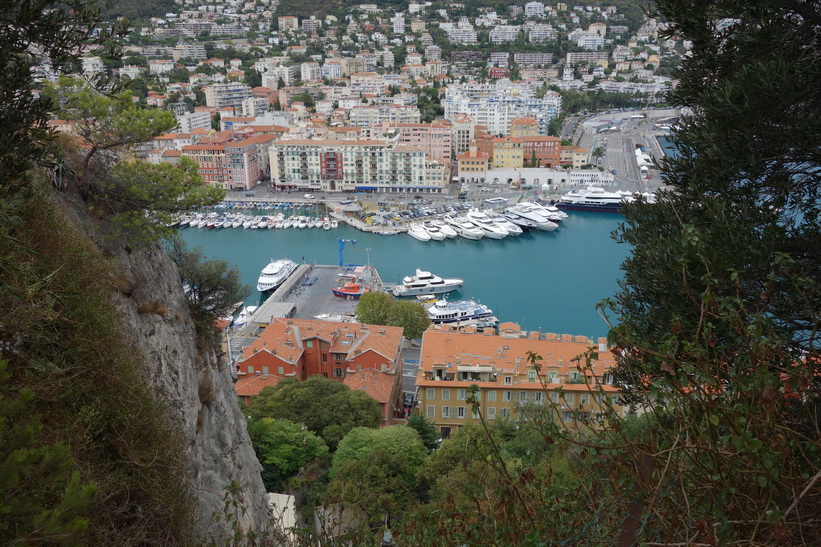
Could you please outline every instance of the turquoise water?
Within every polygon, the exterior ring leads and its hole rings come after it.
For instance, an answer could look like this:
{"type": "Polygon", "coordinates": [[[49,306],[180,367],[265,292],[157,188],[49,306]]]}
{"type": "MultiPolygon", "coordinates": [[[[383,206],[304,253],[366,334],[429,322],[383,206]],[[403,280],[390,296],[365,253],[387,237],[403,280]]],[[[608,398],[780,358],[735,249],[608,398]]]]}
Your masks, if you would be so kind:
{"type": "MultiPolygon", "coordinates": [[[[356,239],[356,244],[345,244],[344,263],[374,264],[385,283],[396,283],[419,268],[443,277],[459,277],[465,280],[464,287],[450,298],[474,298],[489,306],[500,320],[518,322],[524,329],[597,337],[607,335],[607,326],[595,309],[596,302],[615,293],[621,273],[620,266],[629,249],[617,243],[609,236],[623,217],[617,214],[573,212],[556,231],[531,233],[498,241],[489,240],[471,241],[458,238],[441,242],[420,242],[406,235],[380,236],[362,232],[343,224],[336,230],[308,229],[263,230],[184,228],[179,231],[190,245],[202,247],[207,256],[226,260],[240,270],[243,282],[254,288],[261,269],[273,258],[287,257],[296,261],[330,265],[338,264],[337,238],[356,239]]],[[[249,303],[258,304],[260,295],[255,291],[248,299],[249,303]]]]}

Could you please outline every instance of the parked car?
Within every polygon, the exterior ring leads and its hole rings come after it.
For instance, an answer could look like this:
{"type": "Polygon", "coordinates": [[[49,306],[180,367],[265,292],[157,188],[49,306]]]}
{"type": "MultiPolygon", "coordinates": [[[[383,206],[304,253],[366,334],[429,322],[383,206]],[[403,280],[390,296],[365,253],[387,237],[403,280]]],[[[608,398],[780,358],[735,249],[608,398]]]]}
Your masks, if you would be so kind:
{"type": "Polygon", "coordinates": [[[306,199],[315,199],[315,196],[312,194],[305,194],[304,197],[306,199]]]}

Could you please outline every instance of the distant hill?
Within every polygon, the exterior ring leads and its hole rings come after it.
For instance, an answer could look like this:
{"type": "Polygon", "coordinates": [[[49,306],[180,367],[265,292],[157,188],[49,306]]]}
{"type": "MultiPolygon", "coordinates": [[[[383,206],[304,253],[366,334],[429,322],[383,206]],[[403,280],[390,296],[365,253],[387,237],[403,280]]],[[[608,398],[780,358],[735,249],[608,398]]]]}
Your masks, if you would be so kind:
{"type": "Polygon", "coordinates": [[[176,11],[174,8],[175,4],[173,0],[118,0],[108,11],[107,16],[110,20],[122,16],[124,16],[131,20],[146,19],[153,17],[162,17],[167,13],[171,11],[176,11]]]}

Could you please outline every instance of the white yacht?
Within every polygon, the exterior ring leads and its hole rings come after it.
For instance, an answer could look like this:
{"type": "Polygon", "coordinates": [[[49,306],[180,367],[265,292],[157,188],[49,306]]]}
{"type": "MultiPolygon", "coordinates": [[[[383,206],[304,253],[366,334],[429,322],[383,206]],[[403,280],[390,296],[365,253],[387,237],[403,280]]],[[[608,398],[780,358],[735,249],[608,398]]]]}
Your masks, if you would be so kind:
{"type": "Polygon", "coordinates": [[[557,207],[561,209],[612,212],[619,212],[623,199],[621,194],[613,192],[606,192],[602,187],[588,186],[586,190],[574,190],[568,193],[564,194],[556,204],[557,207]]]}
{"type": "Polygon", "coordinates": [[[433,220],[428,222],[431,226],[435,226],[445,237],[449,239],[456,238],[458,235],[451,225],[443,221],[439,220],[433,220]]]}
{"type": "Polygon", "coordinates": [[[408,297],[422,295],[439,294],[451,292],[463,285],[463,280],[456,278],[441,278],[428,272],[417,269],[416,275],[404,277],[402,284],[395,287],[392,291],[393,295],[397,297],[407,296],[408,297]]]}
{"type": "Polygon", "coordinates": [[[263,269],[258,280],[257,286],[257,290],[264,293],[273,291],[279,287],[296,269],[298,265],[294,261],[287,259],[273,260],[267,265],[263,269]]]}
{"type": "Polygon", "coordinates": [[[408,229],[408,235],[420,241],[426,242],[432,240],[430,235],[425,228],[418,224],[411,224],[408,229]]]}
{"type": "Polygon", "coordinates": [[[549,231],[554,230],[559,226],[556,223],[549,220],[543,215],[526,204],[518,204],[514,206],[508,207],[505,211],[523,218],[533,223],[537,229],[549,231]]]}
{"type": "Polygon", "coordinates": [[[459,236],[467,239],[476,240],[482,239],[484,236],[484,231],[465,219],[458,217],[454,218],[450,217],[445,217],[445,221],[449,223],[459,236]]]}
{"type": "Polygon", "coordinates": [[[500,215],[493,214],[491,215],[487,215],[491,222],[498,226],[507,230],[509,236],[520,236],[523,232],[522,228],[518,225],[504,217],[500,215]]]}
{"type": "Polygon", "coordinates": [[[446,237],[445,235],[438,226],[430,222],[426,222],[423,226],[426,231],[430,237],[431,240],[439,241],[443,241],[446,237]]]}
{"type": "Polygon", "coordinates": [[[504,228],[496,224],[488,218],[486,214],[476,209],[471,209],[466,214],[466,218],[475,225],[483,230],[485,237],[492,239],[502,239],[508,235],[508,231],[504,228]]]}
{"type": "Polygon", "coordinates": [[[558,223],[568,216],[567,214],[560,211],[554,207],[555,212],[549,209],[544,205],[533,202],[524,201],[519,203],[518,205],[529,208],[531,210],[541,215],[552,222],[558,223]]]}
{"type": "Polygon", "coordinates": [[[427,308],[429,317],[433,323],[439,324],[458,323],[462,325],[473,324],[480,322],[490,324],[498,322],[493,313],[487,306],[472,300],[457,301],[449,302],[443,298],[427,308]]]}

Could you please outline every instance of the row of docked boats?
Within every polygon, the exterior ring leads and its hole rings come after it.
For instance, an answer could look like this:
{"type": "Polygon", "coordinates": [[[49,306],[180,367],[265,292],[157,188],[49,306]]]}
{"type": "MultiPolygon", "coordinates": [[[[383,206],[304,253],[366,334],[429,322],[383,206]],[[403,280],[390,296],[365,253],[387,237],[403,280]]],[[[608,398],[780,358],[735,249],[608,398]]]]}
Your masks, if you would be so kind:
{"type": "Polygon", "coordinates": [[[282,213],[272,216],[262,216],[235,214],[221,215],[212,213],[210,214],[191,214],[181,215],[172,221],[168,226],[183,228],[183,227],[217,229],[228,228],[257,229],[317,228],[328,230],[337,228],[339,224],[338,220],[325,217],[293,216],[287,217],[282,213]]]}
{"type": "Polygon", "coordinates": [[[542,205],[532,202],[521,202],[504,210],[504,212],[496,213],[471,209],[465,215],[449,216],[411,224],[408,229],[408,235],[420,241],[441,241],[458,237],[471,240],[490,239],[500,239],[519,236],[525,231],[536,230],[552,231],[558,227],[558,223],[567,218],[567,214],[555,207],[542,205]]]}

